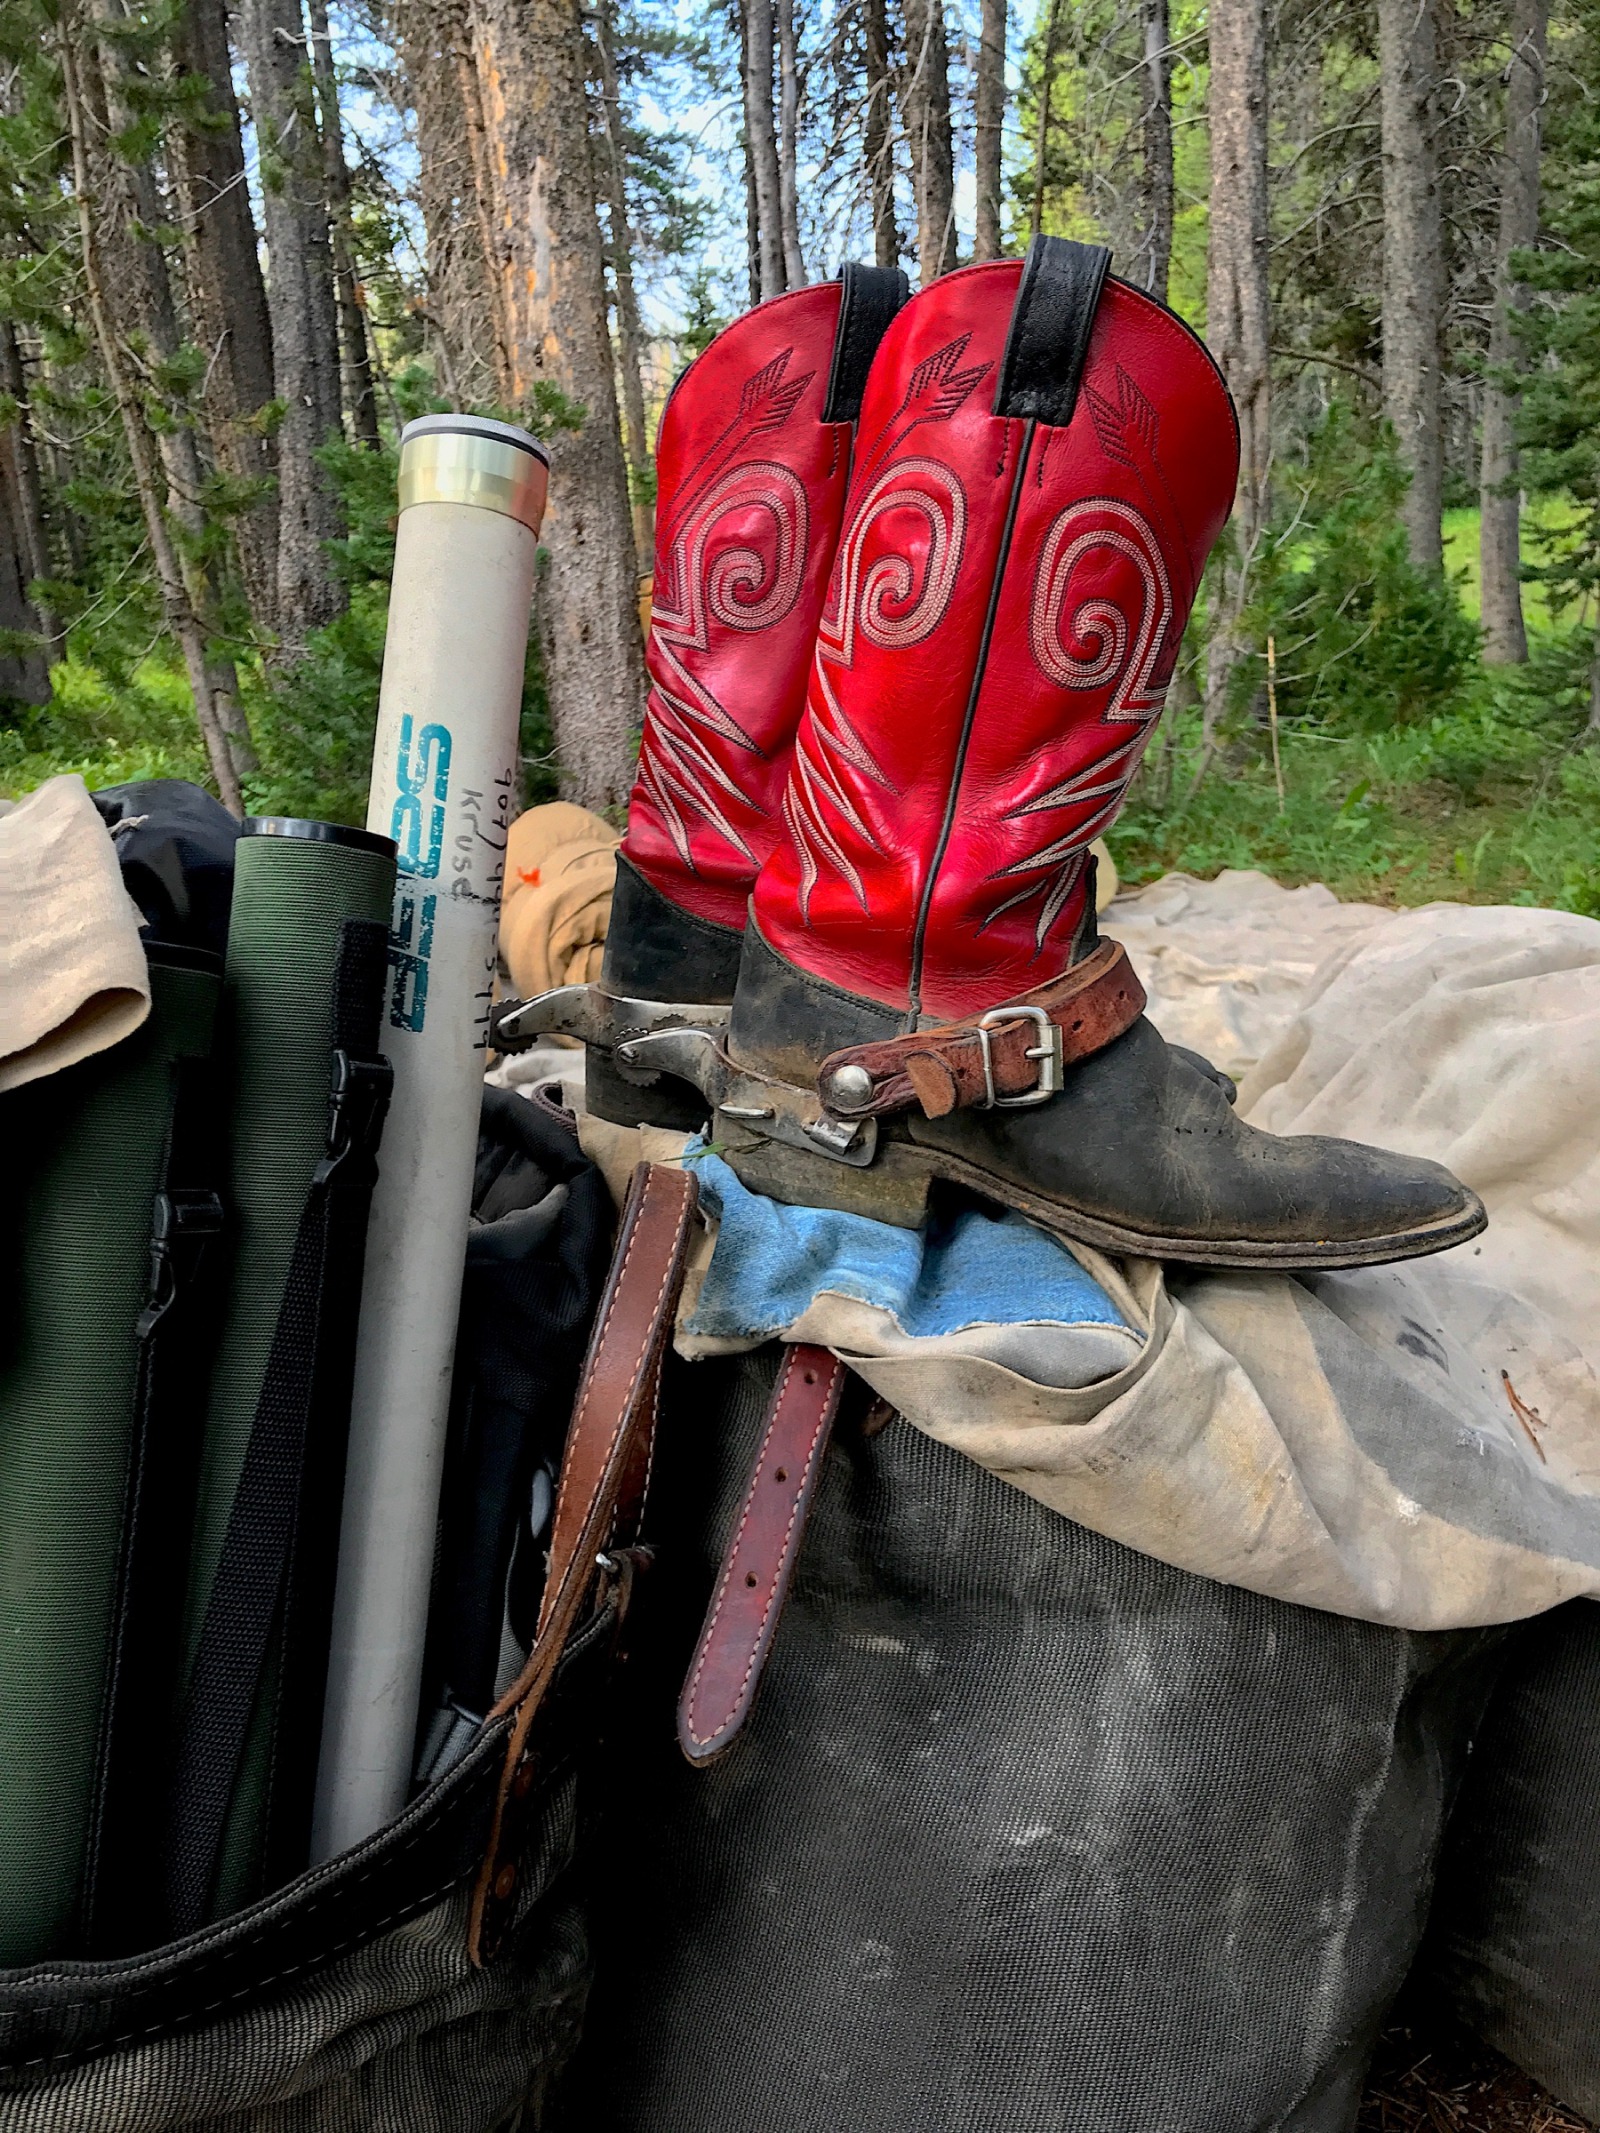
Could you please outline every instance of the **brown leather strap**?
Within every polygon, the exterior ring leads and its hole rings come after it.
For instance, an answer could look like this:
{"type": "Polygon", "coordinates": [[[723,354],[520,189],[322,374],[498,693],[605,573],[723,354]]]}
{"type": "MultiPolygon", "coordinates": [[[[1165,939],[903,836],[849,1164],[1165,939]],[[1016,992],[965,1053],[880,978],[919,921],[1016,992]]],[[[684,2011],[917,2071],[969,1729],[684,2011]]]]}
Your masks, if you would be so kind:
{"type": "Polygon", "coordinates": [[[749,1485],[678,1705],[679,1746],[692,1764],[707,1764],[728,1749],[751,1710],[786,1595],[848,1370],[829,1350],[798,1343],[789,1349],[775,1385],[749,1485]]]}
{"type": "Polygon", "coordinates": [[[1126,1032],[1145,1008],[1146,994],[1121,945],[1109,940],[1059,978],[982,1016],[840,1050],[824,1059],[817,1080],[826,1110],[841,1119],[858,1119],[919,1106],[929,1118],[940,1117],[960,1108],[1028,1100],[1047,1091],[1053,1070],[1092,1055],[1126,1032]],[[1048,1048],[1059,1053],[1053,1063],[1037,1056],[1052,1031],[1048,1048]],[[1040,1029],[1040,1013],[1050,1029],[1040,1029]]]}
{"type": "Polygon", "coordinates": [[[671,1332],[696,1200],[696,1182],[684,1169],[640,1164],[633,1173],[608,1280],[583,1370],[559,1482],[548,1569],[535,1639],[523,1672],[490,1714],[490,1720],[514,1714],[486,1856],[474,1891],[468,1949],[475,1964],[492,1954],[514,1909],[524,1803],[532,1797],[530,1732],[563,1650],[583,1618],[592,1588],[614,1566],[600,1559],[632,1539],[640,1515],[655,1427],[661,1365],[671,1332]]]}

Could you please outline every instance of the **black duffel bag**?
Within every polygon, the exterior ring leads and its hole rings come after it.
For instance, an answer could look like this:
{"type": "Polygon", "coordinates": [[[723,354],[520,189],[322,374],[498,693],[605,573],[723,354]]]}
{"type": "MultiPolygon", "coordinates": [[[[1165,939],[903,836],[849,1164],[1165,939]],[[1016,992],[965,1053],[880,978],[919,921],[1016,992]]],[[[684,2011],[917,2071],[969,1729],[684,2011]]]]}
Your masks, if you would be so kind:
{"type": "Polygon", "coordinates": [[[1441,1866],[1439,1898],[1415,1984],[1418,2007],[1482,2038],[1587,2119],[1600,2120],[1600,1742],[1600,1606],[1584,1597],[1519,1627],[1484,1724],[1441,1866]]]}
{"type": "MultiPolygon", "coordinates": [[[[1067,1520],[848,1390],[776,1640],[756,1609],[755,1661],[772,1641],[754,1711],[719,1761],[691,1769],[676,1745],[673,1707],[703,1620],[761,1585],[760,1501],[797,1481],[796,1461],[773,1455],[777,1348],[676,1369],[652,1485],[653,1594],[631,1654],[633,1730],[605,1758],[619,1790],[594,1856],[601,1938],[595,2000],[556,2116],[569,2133],[837,2133],[1350,2133],[1375,2037],[1421,1938],[1445,1819],[1500,1660],[1503,1631],[1412,1634],[1275,1601],[1164,1566],[1067,1520]],[[731,1535],[733,1577],[715,1578],[731,1535]]],[[[689,1695],[677,1714],[688,1747],[703,1752],[689,1695]]],[[[735,1711],[745,1685],[735,1664],[721,1686],[735,1711]]]]}

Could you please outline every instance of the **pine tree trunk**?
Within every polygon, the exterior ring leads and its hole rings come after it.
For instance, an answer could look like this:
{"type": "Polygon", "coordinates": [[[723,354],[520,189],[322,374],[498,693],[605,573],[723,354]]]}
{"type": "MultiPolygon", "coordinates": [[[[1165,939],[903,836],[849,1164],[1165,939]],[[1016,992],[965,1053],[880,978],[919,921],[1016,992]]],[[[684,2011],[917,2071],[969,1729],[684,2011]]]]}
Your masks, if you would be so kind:
{"type": "Polygon", "coordinates": [[[550,701],[564,796],[597,810],[622,808],[630,786],[644,694],[635,555],[617,410],[602,245],[588,127],[587,54],[577,0],[476,0],[476,53],[486,133],[494,152],[497,271],[503,283],[511,332],[512,402],[524,400],[540,378],[547,379],[586,410],[582,430],[556,440],[544,537],[548,560],[540,591],[550,701]]]}
{"type": "MultiPolygon", "coordinates": [[[[24,587],[52,576],[36,442],[33,430],[28,382],[15,326],[9,318],[0,317],[0,391],[10,396],[18,409],[7,434],[10,441],[9,475],[24,587]]],[[[64,630],[57,614],[29,599],[33,620],[20,626],[37,629],[46,642],[47,657],[60,657],[64,651],[64,630]]]]}
{"type": "Polygon", "coordinates": [[[974,135],[976,191],[974,261],[998,259],[1001,249],[1001,205],[1002,129],[1005,100],[1005,54],[1007,23],[1007,0],[982,0],[975,91],[974,135]]]}
{"type": "Polygon", "coordinates": [[[773,0],[740,0],[744,24],[744,97],[745,125],[755,201],[761,300],[783,292],[785,285],[780,176],[773,102],[774,43],[773,0]]]}
{"type": "Polygon", "coordinates": [[[903,68],[903,121],[911,147],[916,208],[919,279],[924,286],[955,265],[957,255],[953,207],[954,186],[947,39],[942,0],[905,0],[906,50],[903,68]]]}
{"type": "Polygon", "coordinates": [[[743,0],[730,0],[730,19],[737,30],[740,50],[739,71],[741,106],[740,144],[744,185],[748,296],[751,307],[761,301],[761,230],[754,157],[748,125],[743,116],[745,90],[749,74],[749,24],[743,0]]]}
{"type": "MultiPolygon", "coordinates": [[[[15,514],[14,447],[9,433],[0,434],[0,631],[31,634],[38,631],[38,618],[27,594],[28,571],[15,514]]],[[[0,698],[38,706],[50,701],[51,689],[42,643],[0,649],[0,698]]]]}
{"type": "Polygon", "coordinates": [[[264,485],[259,500],[232,520],[246,600],[256,629],[267,639],[277,630],[277,555],[276,442],[258,419],[275,397],[270,325],[245,172],[238,107],[234,96],[225,0],[189,0],[175,32],[175,58],[183,69],[208,83],[204,123],[176,123],[168,130],[167,150],[183,228],[185,269],[194,332],[208,359],[203,391],[208,431],[221,468],[236,482],[264,485]]]}
{"type": "Polygon", "coordinates": [[[378,414],[370,346],[356,264],[351,206],[352,190],[344,150],[336,71],[331,44],[327,0],[308,0],[312,60],[320,115],[327,216],[334,269],[342,371],[343,402],[355,440],[373,448],[379,441],[378,414]]]}
{"type": "Polygon", "coordinates": [[[1270,295],[1268,275],[1267,77],[1265,0],[1212,0],[1209,23],[1211,195],[1207,296],[1207,337],[1234,399],[1240,423],[1240,471],[1232,527],[1233,548],[1220,573],[1208,652],[1205,720],[1207,748],[1211,746],[1229,694],[1230,679],[1244,651],[1239,635],[1239,621],[1270,499],[1270,295]]]}
{"type": "Polygon", "coordinates": [[[1175,195],[1171,111],[1171,51],[1169,0],[1141,0],[1144,67],[1142,145],[1144,204],[1144,286],[1162,303],[1167,301],[1173,232],[1175,195]]]}
{"type": "Polygon", "coordinates": [[[867,97],[864,128],[864,151],[873,223],[875,264],[889,269],[900,264],[900,241],[895,212],[892,131],[891,77],[886,0],[864,0],[864,18],[867,97]]]}
{"type": "MultiPolygon", "coordinates": [[[[131,330],[143,337],[145,363],[170,367],[184,344],[166,254],[155,233],[169,220],[152,163],[125,159],[115,144],[137,135],[138,106],[131,51],[123,40],[109,35],[80,49],[78,78],[85,111],[93,119],[97,145],[89,151],[89,166],[99,214],[99,256],[118,295],[110,300],[113,319],[125,342],[131,330]]],[[[162,403],[154,434],[164,479],[164,510],[183,537],[174,550],[189,608],[206,645],[204,727],[212,720],[224,736],[236,780],[259,766],[242,707],[233,660],[214,648],[221,607],[214,557],[207,554],[209,524],[204,499],[206,473],[188,408],[163,396],[152,373],[145,388],[148,401],[162,403]]],[[[128,23],[126,0],[110,0],[107,20],[128,23]]]]}
{"type": "Polygon", "coordinates": [[[619,367],[621,377],[623,429],[637,560],[641,573],[650,571],[653,558],[653,512],[648,499],[649,455],[642,372],[643,337],[632,268],[633,235],[627,205],[625,140],[613,44],[613,24],[610,0],[603,0],[595,25],[601,71],[603,134],[600,144],[605,160],[619,367]]]}
{"type": "Polygon", "coordinates": [[[1442,227],[1436,133],[1438,122],[1437,0],[1378,0],[1383,188],[1383,402],[1411,481],[1402,508],[1412,558],[1424,568],[1442,568],[1442,449],[1440,359],[1443,289],[1442,227]]]}
{"type": "Polygon", "coordinates": [[[342,532],[342,517],[331,479],[314,457],[319,448],[342,433],[338,336],[322,154],[301,0],[242,0],[239,15],[260,157],[275,390],[285,409],[278,434],[279,480],[278,613],[282,643],[293,656],[311,631],[331,620],[344,603],[324,545],[342,532]]]}
{"type": "MultiPolygon", "coordinates": [[[[29,596],[28,586],[35,573],[31,564],[25,506],[18,471],[19,447],[18,425],[13,422],[0,429],[0,631],[43,637],[40,617],[29,596]]],[[[0,697],[36,705],[46,703],[51,696],[44,642],[0,650],[0,697]]]]}
{"type": "Polygon", "coordinates": [[[786,286],[797,289],[806,285],[806,275],[799,234],[797,167],[799,112],[798,62],[794,18],[794,0],[776,0],[781,133],[779,147],[780,206],[786,286]]]}
{"type": "Polygon", "coordinates": [[[1505,138],[1496,253],[1496,303],[1491,322],[1482,420],[1480,568],[1484,658],[1491,664],[1521,663],[1528,657],[1520,578],[1520,499],[1514,488],[1519,462],[1514,435],[1515,396],[1495,382],[1494,373],[1524,368],[1525,355],[1512,324],[1513,314],[1528,305],[1528,289],[1512,279],[1510,255],[1537,242],[1539,228],[1541,123],[1548,24],[1548,0],[1514,0],[1511,53],[1506,79],[1505,138]]]}
{"type": "Polygon", "coordinates": [[[58,46],[73,163],[74,195],[85,289],[91,325],[108,385],[119,410],[166,620],[182,652],[205,750],[223,803],[235,814],[242,814],[242,797],[228,741],[217,718],[204,628],[194,608],[164,510],[160,466],[102,271],[98,229],[100,209],[90,172],[91,127],[79,71],[79,55],[94,49],[69,0],[60,16],[58,46]]]}
{"type": "Polygon", "coordinates": [[[498,280],[489,271],[491,232],[479,195],[489,179],[482,141],[467,0],[400,0],[395,17],[405,82],[403,94],[415,114],[419,201],[425,230],[427,346],[444,392],[460,408],[493,404],[504,392],[505,369],[497,320],[498,280]]]}
{"type": "Polygon", "coordinates": [[[1061,0],[1050,0],[1041,63],[1033,186],[1030,214],[1030,232],[1035,239],[1041,232],[1046,189],[1053,108],[1054,79],[1061,5],[1061,0]]]}

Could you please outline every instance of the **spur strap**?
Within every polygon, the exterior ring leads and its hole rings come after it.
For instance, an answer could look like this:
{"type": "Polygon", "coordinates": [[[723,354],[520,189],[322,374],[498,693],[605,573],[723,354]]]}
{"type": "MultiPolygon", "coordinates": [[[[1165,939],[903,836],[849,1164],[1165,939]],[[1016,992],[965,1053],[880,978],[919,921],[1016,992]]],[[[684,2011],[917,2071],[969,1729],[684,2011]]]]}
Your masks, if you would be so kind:
{"type": "Polygon", "coordinates": [[[752,1707],[793,1572],[848,1369],[830,1351],[804,1343],[790,1346],[773,1392],[749,1484],[680,1698],[677,1725],[679,1745],[690,1762],[702,1766],[727,1751],[752,1707]]]}
{"type": "Polygon", "coordinates": [[[978,1016],[836,1051],[823,1060],[817,1081],[826,1111],[838,1118],[853,1121],[918,1107],[931,1119],[964,1108],[1009,1108],[1043,1102],[1060,1090],[1064,1067],[1102,1050],[1131,1027],[1147,1005],[1144,989],[1119,942],[1107,940],[1056,980],[978,1016]]]}

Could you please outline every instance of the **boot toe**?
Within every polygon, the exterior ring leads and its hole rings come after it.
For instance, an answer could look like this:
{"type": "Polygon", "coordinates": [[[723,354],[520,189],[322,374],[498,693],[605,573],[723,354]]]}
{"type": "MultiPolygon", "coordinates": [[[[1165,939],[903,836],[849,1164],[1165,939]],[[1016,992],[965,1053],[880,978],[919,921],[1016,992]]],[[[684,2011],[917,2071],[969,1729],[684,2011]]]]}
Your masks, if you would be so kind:
{"type": "Polygon", "coordinates": [[[1487,1218],[1479,1198],[1440,1163],[1330,1136],[1262,1136],[1278,1159],[1294,1158],[1309,1187],[1298,1227],[1303,1235],[1305,1218],[1331,1243],[1412,1235],[1425,1236],[1460,1226],[1464,1237],[1484,1228],[1487,1218]]]}

